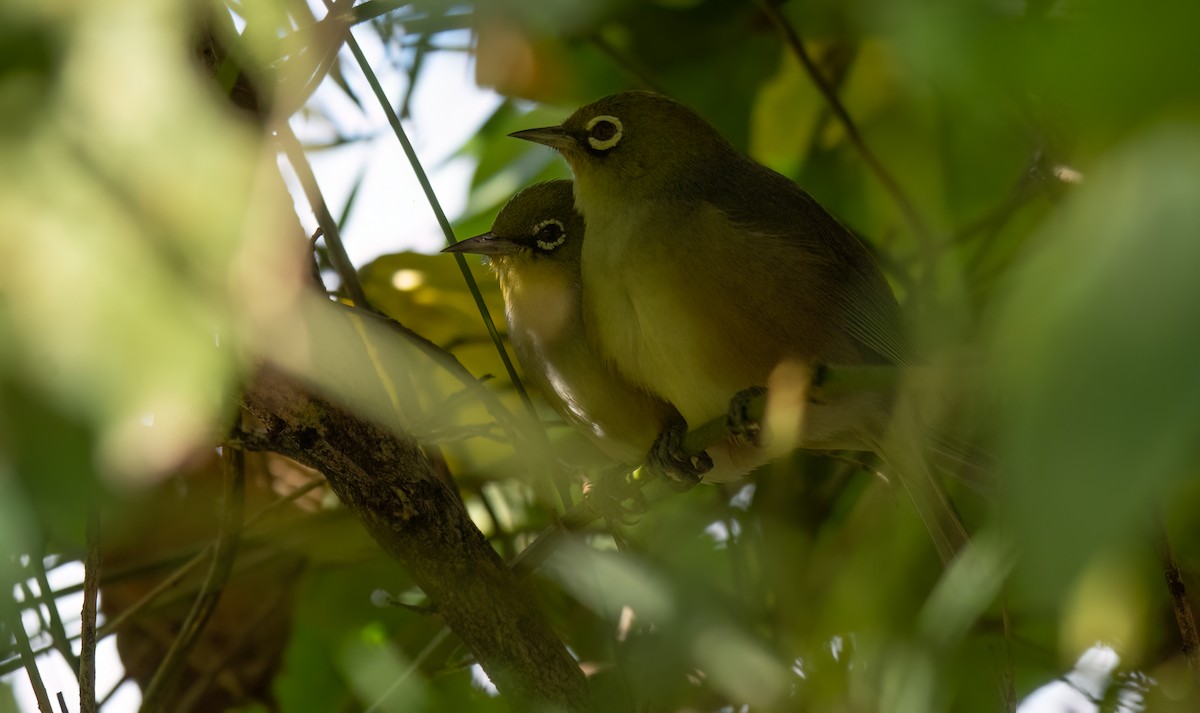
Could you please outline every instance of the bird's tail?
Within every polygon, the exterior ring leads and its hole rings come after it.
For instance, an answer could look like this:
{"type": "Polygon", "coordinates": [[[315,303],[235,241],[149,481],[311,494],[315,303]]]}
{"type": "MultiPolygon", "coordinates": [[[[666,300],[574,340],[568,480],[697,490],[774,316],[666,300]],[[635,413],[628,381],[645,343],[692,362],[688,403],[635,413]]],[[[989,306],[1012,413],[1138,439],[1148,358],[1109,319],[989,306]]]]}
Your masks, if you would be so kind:
{"type": "Polygon", "coordinates": [[[890,425],[881,437],[871,437],[873,448],[888,465],[911,499],[933,542],[944,564],[948,565],[969,542],[969,536],[952,501],[941,486],[926,455],[926,431],[910,402],[902,396],[895,405],[890,425]]]}
{"type": "Polygon", "coordinates": [[[930,431],[927,444],[930,458],[938,472],[962,483],[979,495],[993,500],[999,496],[1000,485],[997,479],[996,459],[993,453],[973,443],[941,430],[934,429],[930,431]]]}

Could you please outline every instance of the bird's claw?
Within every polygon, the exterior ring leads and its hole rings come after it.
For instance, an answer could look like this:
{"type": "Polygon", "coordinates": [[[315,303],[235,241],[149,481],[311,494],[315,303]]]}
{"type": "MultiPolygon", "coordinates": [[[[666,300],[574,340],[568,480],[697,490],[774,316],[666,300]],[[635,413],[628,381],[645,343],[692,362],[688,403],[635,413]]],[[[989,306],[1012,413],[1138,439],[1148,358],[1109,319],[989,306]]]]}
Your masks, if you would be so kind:
{"type": "Polygon", "coordinates": [[[687,454],[682,446],[687,427],[684,422],[680,421],[669,426],[661,432],[650,449],[647,459],[647,465],[651,471],[663,477],[668,486],[679,492],[687,491],[699,483],[704,474],[713,468],[712,458],[704,451],[694,454],[687,454]]]}
{"type": "Polygon", "coordinates": [[[745,389],[734,395],[730,402],[727,414],[727,424],[731,437],[739,442],[750,444],[756,447],[762,447],[762,419],[750,415],[750,405],[766,395],[767,390],[763,387],[756,386],[745,389]]]}

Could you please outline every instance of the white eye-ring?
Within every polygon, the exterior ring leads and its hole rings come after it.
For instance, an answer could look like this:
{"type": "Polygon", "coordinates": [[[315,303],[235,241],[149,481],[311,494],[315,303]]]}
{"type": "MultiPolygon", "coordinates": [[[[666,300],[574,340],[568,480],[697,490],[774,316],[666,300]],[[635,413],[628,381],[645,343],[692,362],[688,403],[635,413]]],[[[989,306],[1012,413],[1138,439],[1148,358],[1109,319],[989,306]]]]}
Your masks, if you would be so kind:
{"type": "Polygon", "coordinates": [[[541,249],[549,251],[553,250],[562,244],[566,238],[565,228],[559,220],[555,219],[547,219],[534,226],[533,231],[537,246],[541,249]],[[546,237],[552,240],[547,240],[541,239],[544,231],[546,237]],[[552,226],[558,230],[546,230],[552,226]]]}
{"type": "Polygon", "coordinates": [[[623,136],[623,127],[621,121],[616,117],[608,115],[598,115],[589,120],[586,126],[588,134],[588,143],[594,149],[602,151],[607,150],[617,145],[623,136]]]}

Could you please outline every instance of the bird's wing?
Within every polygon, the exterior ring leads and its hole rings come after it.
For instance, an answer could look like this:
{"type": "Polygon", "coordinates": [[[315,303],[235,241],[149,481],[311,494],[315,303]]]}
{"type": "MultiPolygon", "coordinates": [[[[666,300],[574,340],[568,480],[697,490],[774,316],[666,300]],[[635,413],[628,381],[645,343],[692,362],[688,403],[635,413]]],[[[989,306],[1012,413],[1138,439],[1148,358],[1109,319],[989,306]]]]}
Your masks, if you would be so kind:
{"type": "Polygon", "coordinates": [[[726,189],[709,200],[733,222],[743,226],[745,232],[790,242],[827,260],[827,268],[835,272],[830,285],[844,310],[844,326],[850,336],[885,361],[905,366],[911,362],[911,349],[901,327],[900,311],[891,289],[870,252],[854,235],[792,181],[777,173],[747,160],[736,170],[726,173],[726,189]],[[741,186],[754,186],[756,191],[742,191],[741,186]]]}
{"type": "Polygon", "coordinates": [[[829,235],[830,242],[836,243],[836,250],[854,251],[861,254],[849,264],[852,271],[849,279],[841,284],[842,298],[849,306],[845,328],[856,340],[888,361],[897,365],[909,365],[911,361],[911,347],[902,329],[899,307],[889,286],[869,252],[847,229],[837,223],[838,234],[829,235]]]}

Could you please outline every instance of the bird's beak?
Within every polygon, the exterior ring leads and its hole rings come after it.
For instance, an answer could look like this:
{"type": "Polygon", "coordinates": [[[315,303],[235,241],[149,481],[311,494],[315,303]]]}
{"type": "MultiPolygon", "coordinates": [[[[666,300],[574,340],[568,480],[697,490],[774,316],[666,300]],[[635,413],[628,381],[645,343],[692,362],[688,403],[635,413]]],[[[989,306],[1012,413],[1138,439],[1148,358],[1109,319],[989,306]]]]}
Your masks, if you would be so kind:
{"type": "Polygon", "coordinates": [[[508,136],[545,145],[560,150],[572,148],[576,145],[575,139],[561,126],[546,127],[523,130],[511,133],[508,136]]]}
{"type": "Polygon", "coordinates": [[[453,253],[457,252],[487,255],[506,255],[516,253],[522,245],[511,239],[497,236],[489,232],[456,243],[443,249],[443,253],[453,253]]]}

